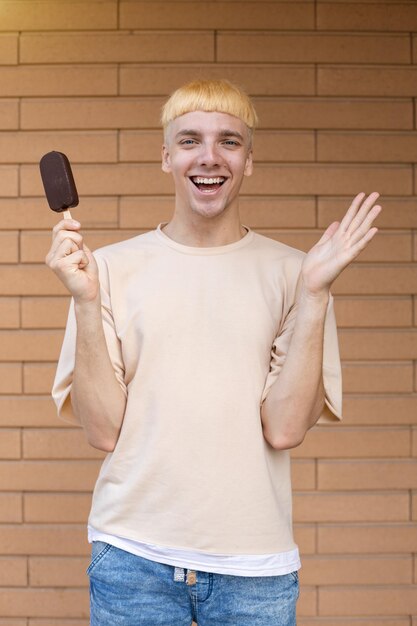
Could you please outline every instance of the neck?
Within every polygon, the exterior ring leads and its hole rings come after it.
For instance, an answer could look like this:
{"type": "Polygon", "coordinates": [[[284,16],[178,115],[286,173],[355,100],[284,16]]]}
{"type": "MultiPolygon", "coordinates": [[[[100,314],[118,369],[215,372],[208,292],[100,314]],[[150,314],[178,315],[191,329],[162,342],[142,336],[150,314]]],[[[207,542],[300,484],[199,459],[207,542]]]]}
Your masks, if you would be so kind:
{"type": "Polygon", "coordinates": [[[225,245],[236,242],[242,238],[247,234],[247,230],[241,225],[239,218],[228,223],[217,223],[211,219],[201,223],[196,223],[192,221],[185,221],[180,219],[174,214],[173,218],[166,225],[162,227],[163,232],[172,239],[178,243],[195,247],[216,247],[225,245]]]}

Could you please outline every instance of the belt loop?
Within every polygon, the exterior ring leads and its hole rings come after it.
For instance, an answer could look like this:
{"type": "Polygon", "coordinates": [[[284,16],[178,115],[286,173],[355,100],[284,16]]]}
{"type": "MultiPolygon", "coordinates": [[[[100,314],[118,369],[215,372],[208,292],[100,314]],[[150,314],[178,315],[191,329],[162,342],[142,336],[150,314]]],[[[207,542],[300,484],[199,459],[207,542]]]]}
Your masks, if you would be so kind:
{"type": "Polygon", "coordinates": [[[179,567],[175,567],[174,574],[174,581],[180,582],[184,582],[185,575],[184,568],[179,567]]]}

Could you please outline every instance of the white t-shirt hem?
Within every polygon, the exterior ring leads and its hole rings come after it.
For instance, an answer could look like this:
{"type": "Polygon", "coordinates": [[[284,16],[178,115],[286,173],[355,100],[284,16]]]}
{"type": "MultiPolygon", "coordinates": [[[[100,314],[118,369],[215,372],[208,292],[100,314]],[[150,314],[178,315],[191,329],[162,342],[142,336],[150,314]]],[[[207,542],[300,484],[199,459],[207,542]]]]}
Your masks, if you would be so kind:
{"type": "Polygon", "coordinates": [[[101,532],[88,525],[88,542],[103,541],[123,550],[150,560],[178,567],[208,572],[241,576],[267,576],[284,575],[300,569],[301,565],[298,548],[289,551],[273,554],[247,555],[234,555],[208,554],[178,549],[141,542],[101,532]]]}

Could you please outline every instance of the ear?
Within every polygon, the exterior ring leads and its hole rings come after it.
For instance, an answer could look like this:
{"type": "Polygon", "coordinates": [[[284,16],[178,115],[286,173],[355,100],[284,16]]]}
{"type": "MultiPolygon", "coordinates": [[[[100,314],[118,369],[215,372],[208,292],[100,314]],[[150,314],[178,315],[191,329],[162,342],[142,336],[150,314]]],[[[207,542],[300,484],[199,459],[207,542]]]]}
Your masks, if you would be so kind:
{"type": "Polygon", "coordinates": [[[168,148],[166,144],[164,144],[163,143],[161,152],[162,158],[162,171],[169,173],[171,172],[171,168],[170,155],[168,148]]]}
{"type": "Polygon", "coordinates": [[[252,148],[251,148],[248,153],[246,160],[245,166],[244,173],[245,176],[249,176],[252,174],[253,170],[253,155],[252,148]]]}

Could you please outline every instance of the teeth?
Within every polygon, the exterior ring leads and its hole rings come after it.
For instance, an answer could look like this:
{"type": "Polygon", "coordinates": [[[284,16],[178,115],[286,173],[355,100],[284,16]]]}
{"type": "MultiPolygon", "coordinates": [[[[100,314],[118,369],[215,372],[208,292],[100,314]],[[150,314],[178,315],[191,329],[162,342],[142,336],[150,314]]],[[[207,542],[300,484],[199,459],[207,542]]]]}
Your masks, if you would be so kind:
{"type": "Polygon", "coordinates": [[[218,184],[224,181],[226,179],[223,177],[209,178],[197,177],[193,177],[193,181],[198,184],[218,184]]]}

